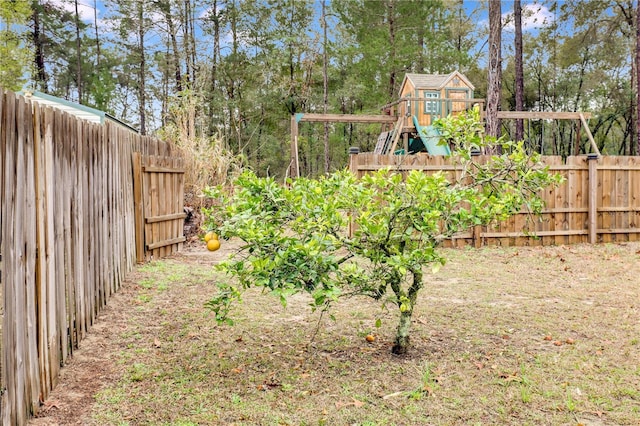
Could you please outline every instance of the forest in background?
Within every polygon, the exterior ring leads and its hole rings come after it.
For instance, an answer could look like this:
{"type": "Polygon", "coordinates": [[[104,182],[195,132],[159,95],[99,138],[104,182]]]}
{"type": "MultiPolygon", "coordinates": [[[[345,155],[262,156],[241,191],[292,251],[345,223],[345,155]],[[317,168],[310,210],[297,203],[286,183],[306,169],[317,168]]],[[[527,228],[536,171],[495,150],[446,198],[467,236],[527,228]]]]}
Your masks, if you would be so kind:
{"type": "MultiPolygon", "coordinates": [[[[14,90],[36,90],[103,110],[141,130],[177,141],[194,137],[204,144],[220,146],[261,174],[283,176],[289,164],[289,117],[295,112],[380,113],[380,107],[398,98],[398,89],[406,72],[449,73],[458,69],[476,85],[475,98],[487,98],[488,77],[488,1],[450,0],[94,0],[18,0],[0,3],[0,86],[14,90]]],[[[636,57],[638,33],[637,6],[633,0],[543,0],[522,3],[522,58],[523,80],[522,110],[538,111],[591,111],[594,115],[589,124],[600,150],[607,155],[638,155],[636,57]]],[[[501,110],[516,110],[516,66],[514,9],[521,1],[502,1],[501,110]]],[[[349,146],[359,146],[363,152],[372,150],[380,130],[380,125],[338,124],[328,126],[328,169],[344,167],[349,146]]],[[[575,122],[528,121],[526,132],[530,149],[563,156],[574,154],[575,122]]],[[[308,176],[325,172],[324,125],[304,123],[299,138],[301,169],[308,176]]]]}

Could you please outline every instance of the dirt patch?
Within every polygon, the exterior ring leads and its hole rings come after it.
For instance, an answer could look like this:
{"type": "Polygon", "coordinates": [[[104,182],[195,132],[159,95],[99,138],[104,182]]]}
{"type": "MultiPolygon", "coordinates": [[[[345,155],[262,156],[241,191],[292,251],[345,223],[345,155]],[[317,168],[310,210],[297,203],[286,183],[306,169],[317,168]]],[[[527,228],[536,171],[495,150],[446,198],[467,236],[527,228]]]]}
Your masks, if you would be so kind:
{"type": "Polygon", "coordinates": [[[410,352],[404,358],[391,355],[396,316],[367,299],[354,298],[341,301],[333,311],[335,322],[319,315],[309,310],[307,296],[297,295],[283,308],[276,299],[250,290],[233,313],[236,326],[217,326],[203,304],[213,293],[215,280],[222,279],[212,267],[238,246],[227,242],[219,252],[208,253],[199,244],[170,259],[145,265],[127,279],[62,373],[59,384],[31,425],[191,425],[352,424],[363,425],[478,424],[557,424],[614,425],[636,424],[640,411],[640,284],[640,244],[536,248],[502,248],[447,250],[448,263],[437,275],[430,275],[416,311],[410,352]],[[366,334],[376,335],[374,342],[365,341],[366,334]],[[374,327],[379,317],[383,327],[374,327]]]}

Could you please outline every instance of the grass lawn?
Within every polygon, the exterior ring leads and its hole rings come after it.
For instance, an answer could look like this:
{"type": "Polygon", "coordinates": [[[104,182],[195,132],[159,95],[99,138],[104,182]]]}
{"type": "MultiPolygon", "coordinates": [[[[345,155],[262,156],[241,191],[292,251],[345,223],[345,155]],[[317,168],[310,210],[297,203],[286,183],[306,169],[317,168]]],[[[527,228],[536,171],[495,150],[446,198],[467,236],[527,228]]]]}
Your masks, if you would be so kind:
{"type": "Polygon", "coordinates": [[[112,301],[63,373],[60,383],[31,424],[146,425],[480,425],[501,424],[534,425],[640,425],[640,244],[446,250],[449,261],[435,276],[429,272],[414,315],[412,347],[406,357],[391,355],[397,312],[384,312],[376,301],[360,298],[344,299],[334,308],[335,321],[310,311],[306,296],[296,295],[284,309],[276,299],[251,290],[233,312],[235,326],[218,326],[203,305],[214,290],[212,283],[222,278],[211,267],[233,249],[234,243],[225,243],[220,251],[211,253],[193,247],[170,259],[150,263],[138,269],[112,301]],[[364,338],[370,333],[376,337],[371,343],[364,338]],[[374,327],[378,318],[382,320],[381,328],[374,327]]]}

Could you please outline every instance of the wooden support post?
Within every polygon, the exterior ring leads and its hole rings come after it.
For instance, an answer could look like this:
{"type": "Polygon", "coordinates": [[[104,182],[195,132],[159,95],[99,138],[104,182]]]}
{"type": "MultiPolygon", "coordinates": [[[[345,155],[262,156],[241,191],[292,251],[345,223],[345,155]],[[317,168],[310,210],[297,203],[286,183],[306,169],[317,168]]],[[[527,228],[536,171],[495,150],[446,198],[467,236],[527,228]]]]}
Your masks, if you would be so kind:
{"type": "MultiPolygon", "coordinates": [[[[349,147],[349,170],[359,179],[358,168],[358,161],[359,147],[349,147]]],[[[351,213],[349,213],[348,235],[350,239],[354,236],[355,225],[351,213]]]]}
{"type": "Polygon", "coordinates": [[[586,117],[585,113],[581,113],[580,112],[579,117],[591,144],[592,149],[594,153],[596,153],[599,158],[601,154],[594,139],[590,130],[587,122],[586,121],[586,117]]]}
{"type": "Polygon", "coordinates": [[[598,182],[597,171],[598,155],[594,153],[588,155],[588,185],[589,189],[588,210],[588,221],[589,243],[594,245],[597,241],[597,192],[598,182]]]}
{"type": "Polygon", "coordinates": [[[574,155],[577,156],[580,154],[580,149],[581,129],[581,122],[579,119],[576,124],[576,137],[574,151],[574,155]]]}
{"type": "Polygon", "coordinates": [[[298,122],[295,114],[291,116],[291,148],[289,172],[289,177],[293,178],[297,178],[299,175],[298,145],[298,122]]]}
{"type": "Polygon", "coordinates": [[[359,153],[359,148],[357,147],[350,147],[349,150],[349,170],[353,173],[358,177],[358,159],[357,157],[359,153]]]}

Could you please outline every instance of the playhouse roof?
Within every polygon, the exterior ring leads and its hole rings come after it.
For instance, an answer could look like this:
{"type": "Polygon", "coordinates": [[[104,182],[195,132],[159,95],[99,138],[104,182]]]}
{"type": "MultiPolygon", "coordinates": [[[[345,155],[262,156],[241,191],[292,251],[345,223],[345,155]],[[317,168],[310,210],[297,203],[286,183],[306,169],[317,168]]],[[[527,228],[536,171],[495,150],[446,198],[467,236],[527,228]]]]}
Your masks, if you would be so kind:
{"type": "Polygon", "coordinates": [[[445,87],[455,78],[459,78],[462,82],[473,90],[475,90],[475,86],[462,74],[458,71],[454,71],[449,74],[426,74],[406,73],[400,88],[400,94],[408,80],[416,89],[439,90],[445,87]]]}
{"type": "Polygon", "coordinates": [[[49,106],[66,112],[84,120],[91,122],[102,124],[107,120],[114,122],[138,133],[137,129],[105,112],[83,105],[37,91],[27,91],[18,93],[25,96],[25,98],[44,106],[49,106]]]}

